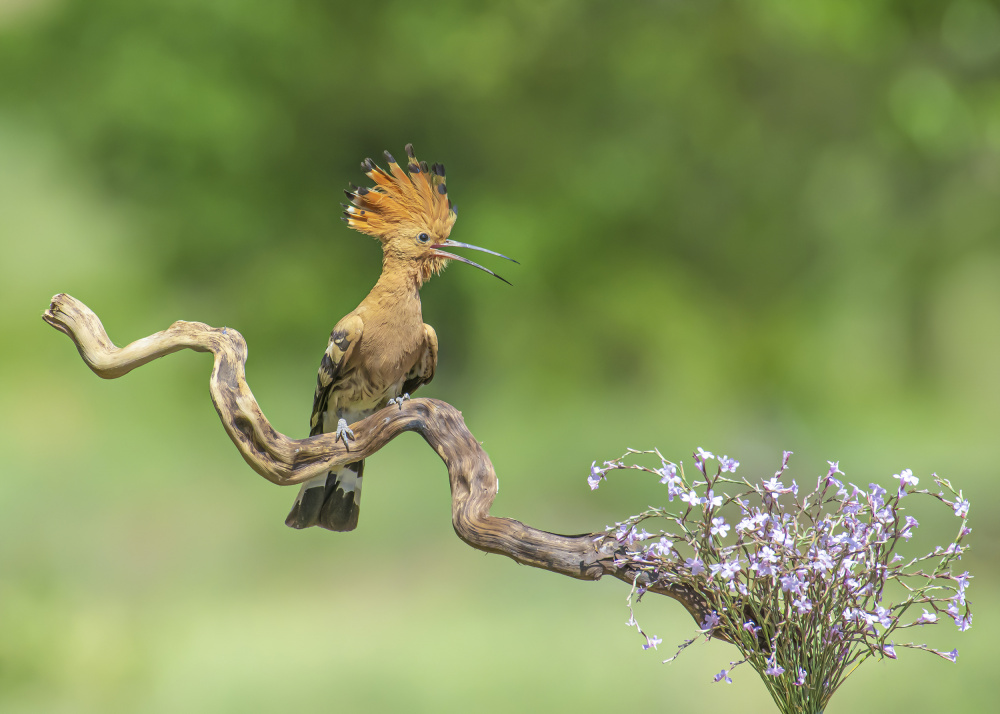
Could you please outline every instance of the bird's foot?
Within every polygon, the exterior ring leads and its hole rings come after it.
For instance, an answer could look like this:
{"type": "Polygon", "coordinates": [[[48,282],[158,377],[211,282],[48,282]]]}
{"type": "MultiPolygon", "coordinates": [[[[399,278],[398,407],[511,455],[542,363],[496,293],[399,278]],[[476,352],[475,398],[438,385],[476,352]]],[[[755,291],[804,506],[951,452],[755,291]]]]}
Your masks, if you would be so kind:
{"type": "Polygon", "coordinates": [[[353,432],[349,427],[349,426],[344,418],[339,419],[335,433],[335,444],[337,440],[344,440],[345,446],[348,445],[348,439],[353,440],[355,437],[353,432]]]}
{"type": "Polygon", "coordinates": [[[410,399],[410,395],[407,393],[403,393],[400,397],[394,398],[388,400],[387,405],[398,405],[399,409],[401,410],[404,402],[410,399]]]}

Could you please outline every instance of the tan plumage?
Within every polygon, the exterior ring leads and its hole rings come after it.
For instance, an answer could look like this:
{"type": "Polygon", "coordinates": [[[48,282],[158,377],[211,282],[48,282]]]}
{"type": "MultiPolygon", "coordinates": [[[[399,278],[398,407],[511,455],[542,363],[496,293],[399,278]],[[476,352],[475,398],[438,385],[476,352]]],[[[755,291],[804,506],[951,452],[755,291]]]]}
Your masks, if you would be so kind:
{"type": "MultiPolygon", "coordinates": [[[[347,427],[401,397],[405,398],[433,378],[437,362],[438,341],[434,329],[422,322],[419,287],[450,260],[459,260],[496,275],[469,260],[441,251],[440,247],[464,247],[494,253],[481,248],[448,240],[457,215],[447,195],[444,166],[417,162],[411,145],[407,145],[408,166],[405,172],[387,151],[388,173],[366,158],[361,167],[375,185],[346,192],[353,204],[345,207],[345,220],[350,227],[379,239],[383,249],[383,265],[380,279],[360,305],[336,324],[320,366],[311,421],[311,435],[335,431],[346,441],[354,436],[347,427]]],[[[303,484],[285,524],[302,529],[315,525],[342,532],[357,527],[364,462],[360,461],[303,484]]]]}

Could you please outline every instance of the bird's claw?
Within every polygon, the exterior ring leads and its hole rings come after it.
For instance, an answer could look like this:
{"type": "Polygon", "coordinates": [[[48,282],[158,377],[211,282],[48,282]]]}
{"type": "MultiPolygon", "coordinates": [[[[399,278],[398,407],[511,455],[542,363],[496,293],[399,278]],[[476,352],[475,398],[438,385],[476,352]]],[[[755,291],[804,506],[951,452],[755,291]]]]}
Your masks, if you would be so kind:
{"type": "Polygon", "coordinates": [[[344,418],[339,419],[335,433],[335,444],[337,440],[344,440],[345,446],[348,445],[348,439],[353,440],[355,437],[353,432],[349,427],[349,426],[344,418]]]}
{"type": "Polygon", "coordinates": [[[404,402],[410,399],[410,395],[407,393],[405,393],[400,396],[396,398],[392,398],[388,400],[387,405],[397,405],[401,411],[404,402]]]}

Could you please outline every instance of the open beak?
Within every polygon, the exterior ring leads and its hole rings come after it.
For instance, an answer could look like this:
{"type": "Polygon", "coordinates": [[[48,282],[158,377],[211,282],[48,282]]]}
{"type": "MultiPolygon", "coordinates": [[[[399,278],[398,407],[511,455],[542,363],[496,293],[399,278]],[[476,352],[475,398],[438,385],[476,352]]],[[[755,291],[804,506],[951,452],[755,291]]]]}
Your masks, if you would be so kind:
{"type": "MultiPolygon", "coordinates": [[[[435,250],[435,255],[448,259],[465,263],[477,268],[489,274],[510,285],[511,283],[498,274],[473,261],[467,259],[441,250],[435,250]]],[[[451,240],[450,239],[438,244],[439,246],[453,248],[466,248],[480,251],[500,257],[518,264],[518,261],[491,250],[469,244],[451,240]]]]}
{"type": "Polygon", "coordinates": [[[456,248],[465,248],[479,251],[503,258],[519,265],[519,261],[494,251],[477,246],[449,239],[438,245],[445,247],[456,248]]]}

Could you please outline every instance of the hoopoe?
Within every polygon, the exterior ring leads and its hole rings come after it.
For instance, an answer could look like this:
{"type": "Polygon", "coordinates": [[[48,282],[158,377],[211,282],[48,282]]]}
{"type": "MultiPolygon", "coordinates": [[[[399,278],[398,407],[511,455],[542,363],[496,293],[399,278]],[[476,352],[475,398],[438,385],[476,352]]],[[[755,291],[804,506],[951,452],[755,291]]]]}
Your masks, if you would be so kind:
{"type": "MultiPolygon", "coordinates": [[[[349,426],[391,403],[403,403],[418,387],[431,381],[436,368],[438,344],[434,329],[422,321],[419,289],[431,276],[440,272],[450,259],[466,263],[507,282],[502,277],[475,262],[441,250],[446,248],[469,248],[513,260],[490,250],[448,239],[457,216],[454,206],[448,198],[444,166],[417,161],[411,144],[405,146],[409,163],[405,172],[387,151],[388,173],[366,158],[361,168],[375,184],[371,189],[352,185],[346,193],[352,205],[345,205],[344,221],[354,229],[378,239],[383,247],[383,264],[380,278],[360,305],[335,325],[319,368],[309,435],[332,432],[346,444],[355,437],[349,426]]],[[[335,531],[350,531],[357,527],[364,464],[361,460],[304,483],[287,518],[286,525],[299,529],[317,525],[335,531]]]]}

